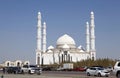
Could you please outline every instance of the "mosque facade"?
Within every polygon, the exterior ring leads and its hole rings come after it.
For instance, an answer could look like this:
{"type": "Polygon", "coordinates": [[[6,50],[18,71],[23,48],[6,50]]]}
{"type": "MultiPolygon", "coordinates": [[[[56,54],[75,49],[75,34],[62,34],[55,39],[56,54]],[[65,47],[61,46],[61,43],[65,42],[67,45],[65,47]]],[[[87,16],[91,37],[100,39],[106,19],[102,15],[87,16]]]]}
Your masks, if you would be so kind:
{"type": "Polygon", "coordinates": [[[56,46],[54,46],[50,45],[47,49],[46,46],[46,41],[47,43],[46,34],[46,23],[45,21],[42,25],[41,18],[41,14],[39,11],[38,13],[37,22],[38,20],[37,27],[37,40],[36,57],[36,64],[39,65],[48,65],[56,63],[59,64],[63,62],[77,62],[82,60],[91,59],[96,60],[96,56],[95,41],[95,29],[94,16],[94,12],[91,12],[90,15],[90,25],[87,21],[86,24],[86,46],[85,50],[82,46],[77,47],[75,41],[70,35],[66,34],[63,35],[59,37],[57,41],[56,42],[56,46]]]}

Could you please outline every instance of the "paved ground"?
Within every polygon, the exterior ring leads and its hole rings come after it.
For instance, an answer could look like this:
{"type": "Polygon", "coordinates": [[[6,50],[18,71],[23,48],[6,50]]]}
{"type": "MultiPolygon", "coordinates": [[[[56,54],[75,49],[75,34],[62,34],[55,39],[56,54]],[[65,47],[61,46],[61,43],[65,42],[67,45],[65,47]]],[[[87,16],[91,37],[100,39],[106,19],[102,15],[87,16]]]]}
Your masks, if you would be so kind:
{"type": "MultiPolygon", "coordinates": [[[[88,77],[73,77],[65,76],[53,75],[30,75],[26,74],[24,75],[16,74],[18,75],[10,74],[5,74],[4,73],[3,78],[86,78],[88,77]]],[[[2,78],[1,76],[3,75],[0,75],[1,78],[2,78]]]]}
{"type": "Polygon", "coordinates": [[[90,76],[86,76],[85,72],[76,72],[72,71],[74,72],[71,72],[67,71],[69,72],[63,71],[44,71],[44,73],[43,71],[41,75],[33,74],[32,75],[28,74],[3,74],[4,73],[0,72],[0,78],[116,78],[116,77],[111,74],[109,77],[100,77],[90,76]],[[3,77],[1,76],[3,75],[3,77]]]}
{"type": "Polygon", "coordinates": [[[2,75],[3,75],[3,78],[116,78],[111,76],[109,77],[97,77],[91,76],[91,77],[80,75],[78,76],[77,74],[76,76],[74,75],[70,76],[72,75],[68,76],[70,75],[60,75],[54,74],[56,75],[52,74],[54,75],[48,75],[44,74],[40,75],[31,75],[27,74],[23,75],[24,74],[0,74],[0,78],[2,78],[2,75]]]}
{"type": "MultiPolygon", "coordinates": [[[[49,76],[37,75],[4,75],[4,77],[2,78],[61,78],[61,77],[57,77],[49,76]]],[[[68,77],[62,77],[64,78],[70,78],[68,77]]]]}

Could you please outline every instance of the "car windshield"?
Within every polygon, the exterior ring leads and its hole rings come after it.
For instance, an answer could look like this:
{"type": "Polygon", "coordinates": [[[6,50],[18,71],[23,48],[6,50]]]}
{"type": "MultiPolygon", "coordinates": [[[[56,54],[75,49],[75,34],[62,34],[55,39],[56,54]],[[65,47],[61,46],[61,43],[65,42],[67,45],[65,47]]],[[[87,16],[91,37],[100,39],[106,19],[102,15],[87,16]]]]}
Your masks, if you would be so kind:
{"type": "Polygon", "coordinates": [[[30,65],[31,69],[32,68],[38,67],[35,65],[30,65]]]}
{"type": "Polygon", "coordinates": [[[101,67],[97,68],[99,70],[104,70],[104,68],[99,68],[101,67]]]}

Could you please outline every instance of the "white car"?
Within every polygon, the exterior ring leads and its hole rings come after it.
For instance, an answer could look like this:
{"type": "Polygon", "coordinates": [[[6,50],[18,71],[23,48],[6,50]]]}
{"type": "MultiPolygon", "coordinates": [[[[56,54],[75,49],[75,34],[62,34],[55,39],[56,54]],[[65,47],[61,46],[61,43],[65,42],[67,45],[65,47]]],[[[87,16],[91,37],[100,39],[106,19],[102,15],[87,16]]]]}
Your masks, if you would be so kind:
{"type": "Polygon", "coordinates": [[[86,72],[87,76],[92,76],[90,75],[95,76],[100,76],[98,77],[104,76],[108,77],[110,74],[105,68],[99,67],[91,67],[87,69],[86,72]]]}
{"type": "Polygon", "coordinates": [[[115,74],[117,78],[120,78],[120,60],[116,62],[114,66],[114,71],[113,69],[114,76],[115,74]]]}
{"type": "Polygon", "coordinates": [[[107,67],[106,66],[106,70],[109,72],[112,72],[113,71],[113,67],[111,66],[107,67]]]}
{"type": "Polygon", "coordinates": [[[38,65],[24,65],[21,69],[21,73],[24,73],[22,74],[27,73],[32,74],[36,73],[37,74],[41,74],[42,73],[42,69],[38,67],[36,66],[38,65]]]}

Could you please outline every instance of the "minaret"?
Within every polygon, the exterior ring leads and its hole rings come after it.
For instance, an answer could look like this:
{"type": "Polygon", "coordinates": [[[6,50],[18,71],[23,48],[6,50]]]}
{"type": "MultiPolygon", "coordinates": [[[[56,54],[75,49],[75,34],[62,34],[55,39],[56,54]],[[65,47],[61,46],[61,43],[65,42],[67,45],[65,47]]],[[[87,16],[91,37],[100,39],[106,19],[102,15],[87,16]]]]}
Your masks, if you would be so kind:
{"type": "Polygon", "coordinates": [[[39,66],[41,63],[41,14],[42,13],[38,12],[38,17],[37,18],[38,22],[37,27],[37,43],[36,56],[36,64],[39,66]]]}
{"type": "Polygon", "coordinates": [[[90,52],[90,33],[89,28],[89,24],[90,23],[86,22],[86,52],[90,52]]]}
{"type": "Polygon", "coordinates": [[[95,59],[94,60],[96,59],[96,55],[95,44],[95,27],[94,18],[94,14],[95,13],[91,12],[91,19],[90,24],[91,22],[90,26],[91,32],[90,30],[91,34],[91,38],[90,36],[91,41],[90,45],[91,43],[91,59],[95,59]]]}
{"type": "Polygon", "coordinates": [[[42,48],[43,46],[43,52],[47,51],[46,50],[46,22],[44,22],[43,25],[43,41],[42,46],[43,44],[42,48]]]}

